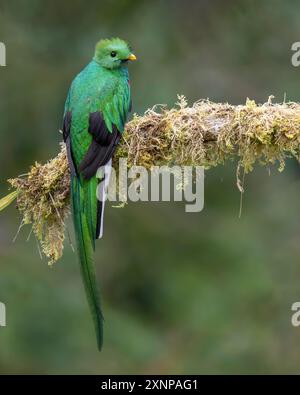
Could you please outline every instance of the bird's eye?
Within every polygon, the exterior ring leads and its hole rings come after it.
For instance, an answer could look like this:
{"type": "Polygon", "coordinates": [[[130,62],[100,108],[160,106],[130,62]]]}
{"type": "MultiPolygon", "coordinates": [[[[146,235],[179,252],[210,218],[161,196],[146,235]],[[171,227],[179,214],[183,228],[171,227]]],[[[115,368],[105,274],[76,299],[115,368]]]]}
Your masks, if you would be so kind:
{"type": "Polygon", "coordinates": [[[111,57],[116,57],[116,55],[117,55],[115,51],[112,51],[111,53],[111,57]]]}

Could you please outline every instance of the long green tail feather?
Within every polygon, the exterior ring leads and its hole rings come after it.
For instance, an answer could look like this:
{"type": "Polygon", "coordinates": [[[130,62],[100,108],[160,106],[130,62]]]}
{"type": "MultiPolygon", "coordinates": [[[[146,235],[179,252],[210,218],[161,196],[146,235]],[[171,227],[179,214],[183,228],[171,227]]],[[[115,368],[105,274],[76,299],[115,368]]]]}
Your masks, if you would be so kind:
{"type": "Polygon", "coordinates": [[[98,347],[100,351],[103,343],[103,315],[102,317],[100,298],[96,278],[93,258],[94,250],[94,237],[95,231],[92,231],[97,213],[96,182],[92,180],[88,181],[79,181],[76,177],[72,177],[71,184],[71,190],[73,214],[74,225],[76,236],[76,240],[80,263],[83,281],[87,297],[92,314],[96,331],[98,347]],[[93,212],[92,216],[89,215],[93,212]]]}

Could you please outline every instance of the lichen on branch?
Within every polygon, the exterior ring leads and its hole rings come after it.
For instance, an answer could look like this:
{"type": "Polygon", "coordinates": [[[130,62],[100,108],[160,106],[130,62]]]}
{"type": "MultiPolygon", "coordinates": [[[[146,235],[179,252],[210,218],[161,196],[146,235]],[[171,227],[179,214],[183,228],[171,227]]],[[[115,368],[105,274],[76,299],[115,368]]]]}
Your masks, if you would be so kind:
{"type": "Polygon", "coordinates": [[[69,193],[70,177],[68,165],[66,158],[65,148],[62,144],[61,152],[53,159],[43,165],[36,163],[32,166],[29,173],[25,176],[7,180],[17,193],[17,207],[22,216],[21,226],[31,224],[33,232],[40,243],[42,251],[48,259],[50,266],[62,256],[65,233],[65,221],[70,211],[69,204],[69,193]]]}
{"type": "MultiPolygon", "coordinates": [[[[300,159],[300,104],[294,103],[272,104],[272,96],[265,104],[257,105],[253,100],[247,100],[245,105],[234,105],[204,101],[198,101],[189,107],[184,96],[179,96],[175,108],[169,109],[164,106],[156,106],[140,116],[136,114],[127,125],[122,139],[114,158],[114,166],[117,167],[119,158],[127,158],[128,166],[139,165],[149,169],[153,166],[170,165],[183,165],[202,166],[208,168],[224,164],[227,160],[237,159],[239,168],[243,168],[246,173],[252,170],[255,163],[264,165],[278,162],[280,172],[284,169],[286,159],[292,157],[300,159]]],[[[69,213],[69,191],[70,177],[64,144],[57,157],[43,165],[35,163],[26,177],[18,177],[8,181],[15,190],[15,194],[11,194],[0,201],[0,209],[6,207],[17,195],[17,206],[23,217],[23,224],[32,224],[34,233],[41,244],[42,250],[52,264],[62,256],[65,228],[65,220],[69,213]]]]}
{"type": "Polygon", "coordinates": [[[300,128],[300,105],[296,103],[272,104],[271,97],[264,105],[257,105],[254,101],[247,99],[246,104],[236,106],[220,103],[214,103],[207,100],[194,103],[190,108],[183,96],[180,96],[176,107],[171,109],[160,106],[147,111],[141,116],[134,116],[133,120],[128,123],[124,137],[115,159],[126,156],[130,165],[139,165],[150,168],[154,165],[167,165],[171,164],[201,166],[208,168],[222,164],[236,157],[247,172],[251,171],[256,162],[263,164],[279,162],[282,171],[286,158],[293,156],[299,160],[300,128]]]}

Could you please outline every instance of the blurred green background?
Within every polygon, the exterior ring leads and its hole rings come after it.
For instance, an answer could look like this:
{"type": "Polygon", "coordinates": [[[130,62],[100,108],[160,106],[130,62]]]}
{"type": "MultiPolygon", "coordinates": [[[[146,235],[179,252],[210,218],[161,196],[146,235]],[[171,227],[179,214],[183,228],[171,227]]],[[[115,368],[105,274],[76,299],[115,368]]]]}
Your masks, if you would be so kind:
{"type": "MultiPolygon", "coordinates": [[[[205,211],[195,214],[185,213],[183,203],[130,204],[124,209],[107,208],[105,237],[97,246],[97,267],[104,305],[105,319],[105,345],[102,353],[97,352],[93,326],[82,285],[76,256],[66,242],[64,258],[51,269],[40,259],[34,237],[26,242],[30,228],[23,228],[16,242],[11,243],[21,221],[13,205],[0,215],[0,300],[7,304],[7,328],[0,328],[0,373],[96,374],[145,373],[159,374],[242,373],[300,373],[300,329],[291,326],[291,304],[300,300],[300,276],[299,165],[291,161],[283,173],[278,173],[276,166],[269,169],[257,167],[246,179],[243,214],[238,218],[240,196],[236,186],[234,163],[206,172],[205,211]]],[[[117,36],[128,39],[140,61],[130,66],[134,111],[141,113],[156,103],[175,104],[177,93],[186,95],[190,102],[200,98],[243,104],[247,96],[262,103],[272,94],[279,100],[300,101],[300,69],[291,66],[291,44],[300,40],[299,1],[260,0],[244,1],[156,1],[82,1],[2,0],[0,6],[0,40],[7,46],[7,67],[0,68],[0,192],[3,196],[7,190],[6,179],[25,172],[35,160],[44,161],[56,155],[61,136],[58,132],[62,118],[63,105],[70,82],[76,74],[91,58],[95,43],[99,38],[117,36]]]]}

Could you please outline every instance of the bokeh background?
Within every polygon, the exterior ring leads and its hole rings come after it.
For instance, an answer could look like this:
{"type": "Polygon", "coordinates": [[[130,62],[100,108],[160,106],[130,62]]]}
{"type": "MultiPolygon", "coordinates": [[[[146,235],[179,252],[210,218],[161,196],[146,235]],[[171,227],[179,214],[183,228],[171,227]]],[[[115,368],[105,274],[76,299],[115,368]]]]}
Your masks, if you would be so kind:
{"type": "MultiPolygon", "coordinates": [[[[105,344],[102,354],[96,350],[94,331],[81,280],[76,256],[66,242],[64,258],[51,269],[40,258],[34,237],[25,242],[31,228],[23,228],[16,242],[11,242],[21,221],[13,205],[0,215],[0,300],[7,304],[7,328],[0,328],[0,373],[42,374],[121,373],[199,374],[204,373],[300,373],[300,329],[291,325],[291,304],[300,300],[300,276],[299,165],[291,160],[282,174],[276,168],[257,168],[247,177],[242,218],[238,218],[240,196],[236,186],[236,162],[206,172],[205,211],[195,214],[185,213],[183,203],[130,204],[124,209],[108,208],[106,212],[106,230],[104,239],[98,243],[96,260],[105,313],[105,344]]],[[[130,67],[135,112],[140,113],[156,103],[175,104],[177,94],[185,94],[190,103],[202,97],[236,104],[245,102],[247,96],[263,103],[272,93],[278,102],[285,100],[300,101],[300,69],[291,66],[291,44],[300,40],[299,2],[295,0],[138,1],[134,0],[110,1],[74,1],[2,0],[0,6],[0,40],[7,46],[7,66],[0,69],[0,194],[7,193],[7,178],[24,173],[34,161],[44,161],[56,155],[61,136],[58,132],[62,118],[63,105],[70,82],[91,57],[98,38],[119,36],[130,41],[140,61],[130,67]]]]}

